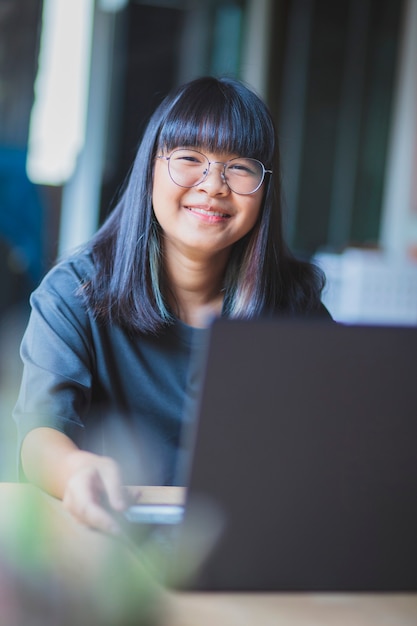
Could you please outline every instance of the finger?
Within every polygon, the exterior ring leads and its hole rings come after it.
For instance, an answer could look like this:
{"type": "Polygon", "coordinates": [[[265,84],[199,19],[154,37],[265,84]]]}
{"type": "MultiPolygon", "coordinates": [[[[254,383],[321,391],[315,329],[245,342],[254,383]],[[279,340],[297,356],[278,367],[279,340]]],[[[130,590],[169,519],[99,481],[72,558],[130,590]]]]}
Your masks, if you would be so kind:
{"type": "Polygon", "coordinates": [[[126,495],[126,491],[122,486],[120,471],[117,464],[112,461],[109,461],[103,471],[101,475],[102,482],[109,506],[116,511],[123,511],[128,505],[126,495]]]}
{"type": "Polygon", "coordinates": [[[103,507],[96,503],[90,502],[84,510],[82,515],[83,519],[82,521],[91,527],[109,534],[118,535],[121,531],[121,527],[116,518],[108,511],[103,507]]]}
{"type": "Polygon", "coordinates": [[[79,482],[71,486],[67,491],[63,499],[63,506],[80,522],[91,527],[108,533],[115,534],[120,533],[120,527],[114,515],[101,504],[102,498],[97,498],[97,490],[95,494],[85,485],[79,482]]]}

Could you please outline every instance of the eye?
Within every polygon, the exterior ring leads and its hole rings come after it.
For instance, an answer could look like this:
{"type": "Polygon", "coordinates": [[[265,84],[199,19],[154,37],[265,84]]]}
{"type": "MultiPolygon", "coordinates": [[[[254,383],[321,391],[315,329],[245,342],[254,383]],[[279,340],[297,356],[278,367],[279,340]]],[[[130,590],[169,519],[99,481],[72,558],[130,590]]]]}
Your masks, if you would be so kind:
{"type": "Polygon", "coordinates": [[[239,163],[237,163],[235,164],[229,165],[227,169],[235,172],[248,173],[250,173],[250,169],[246,166],[239,163]]]}
{"type": "Polygon", "coordinates": [[[205,164],[205,159],[203,155],[201,155],[197,152],[182,150],[180,150],[173,153],[171,157],[172,160],[182,165],[187,166],[191,166],[195,165],[200,166],[205,164]]]}
{"type": "Polygon", "coordinates": [[[231,173],[242,176],[248,176],[255,177],[259,175],[259,167],[256,161],[252,161],[248,159],[240,159],[238,160],[232,160],[228,165],[226,169],[231,173]]]}

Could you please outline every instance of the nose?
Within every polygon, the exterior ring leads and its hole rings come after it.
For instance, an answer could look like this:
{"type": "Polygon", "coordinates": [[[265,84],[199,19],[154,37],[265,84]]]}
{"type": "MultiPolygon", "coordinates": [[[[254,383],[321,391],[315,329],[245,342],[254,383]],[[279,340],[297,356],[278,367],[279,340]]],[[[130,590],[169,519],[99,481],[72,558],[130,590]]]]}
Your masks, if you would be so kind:
{"type": "Polygon", "coordinates": [[[230,192],[230,190],[227,184],[225,176],[224,164],[220,162],[209,162],[206,176],[202,182],[197,185],[198,188],[203,188],[208,193],[213,195],[222,194],[226,194],[230,192]]]}

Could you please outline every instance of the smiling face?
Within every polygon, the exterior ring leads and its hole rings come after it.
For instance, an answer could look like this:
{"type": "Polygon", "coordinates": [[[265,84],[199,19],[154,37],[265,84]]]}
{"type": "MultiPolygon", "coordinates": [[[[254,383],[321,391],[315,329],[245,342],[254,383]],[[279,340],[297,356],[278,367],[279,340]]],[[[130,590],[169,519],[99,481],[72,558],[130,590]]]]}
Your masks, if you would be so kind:
{"type": "MultiPolygon", "coordinates": [[[[212,164],[207,178],[192,188],[183,188],[174,183],[169,174],[167,159],[155,159],[153,190],[153,207],[156,218],[160,225],[163,233],[165,254],[169,254],[169,250],[174,248],[187,256],[209,256],[224,253],[227,257],[231,246],[248,233],[256,223],[260,212],[263,195],[263,184],[255,193],[248,195],[240,195],[232,192],[222,177],[223,167],[220,163],[212,164]]],[[[211,153],[204,151],[210,162],[225,162],[239,155],[227,153],[211,153]]],[[[161,152],[165,157],[170,155],[161,152]]]]}

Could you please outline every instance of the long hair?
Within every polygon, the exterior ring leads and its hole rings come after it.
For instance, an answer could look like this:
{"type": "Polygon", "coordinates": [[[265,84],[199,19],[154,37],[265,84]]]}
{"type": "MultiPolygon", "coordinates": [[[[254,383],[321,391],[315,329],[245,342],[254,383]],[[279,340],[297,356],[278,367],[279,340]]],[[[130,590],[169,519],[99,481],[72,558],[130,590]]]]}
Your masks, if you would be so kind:
{"type": "Polygon", "coordinates": [[[276,132],[272,118],[266,106],[258,96],[239,81],[228,78],[205,77],[194,80],[175,90],[164,99],[151,117],[138,148],[136,156],[115,208],[88,245],[94,260],[95,274],[83,287],[91,310],[102,320],[116,322],[132,332],[156,333],[175,319],[169,308],[161,250],[160,228],[152,209],[152,193],[154,160],[159,150],[171,150],[177,147],[197,147],[212,152],[227,152],[258,159],[274,173],[264,181],[264,193],[259,218],[251,231],[233,246],[225,274],[223,315],[248,318],[277,312],[298,313],[318,309],[323,281],[319,271],[310,264],[296,260],[289,251],[284,241],[282,225],[279,151],[276,132]]]}

